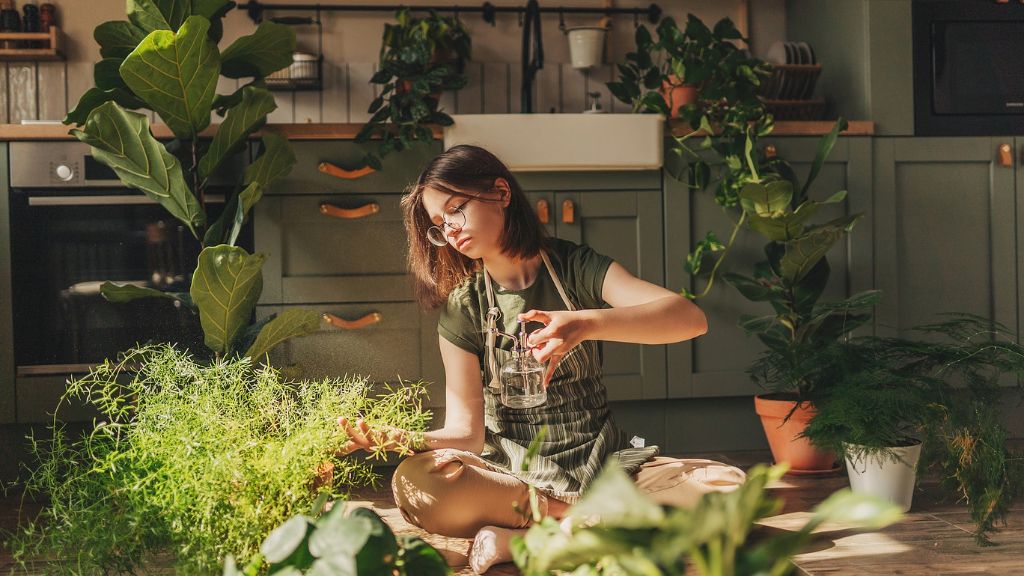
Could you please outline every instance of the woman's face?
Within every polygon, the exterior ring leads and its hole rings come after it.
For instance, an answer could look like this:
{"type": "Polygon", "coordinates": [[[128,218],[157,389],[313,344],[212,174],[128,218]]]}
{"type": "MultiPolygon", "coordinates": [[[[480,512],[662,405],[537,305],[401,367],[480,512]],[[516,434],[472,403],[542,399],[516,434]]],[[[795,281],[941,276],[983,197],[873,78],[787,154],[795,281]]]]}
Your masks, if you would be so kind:
{"type": "MultiPolygon", "coordinates": [[[[504,227],[505,211],[508,201],[507,185],[503,179],[498,179],[493,190],[482,193],[479,197],[469,198],[429,188],[423,190],[422,204],[432,224],[441,228],[449,245],[435,248],[440,250],[453,249],[472,259],[491,257],[501,251],[500,244],[504,227]],[[442,213],[448,222],[459,223],[463,220],[458,213],[460,208],[465,217],[465,224],[459,229],[443,225],[442,213]]],[[[427,238],[422,238],[422,242],[428,242],[427,238]]]]}

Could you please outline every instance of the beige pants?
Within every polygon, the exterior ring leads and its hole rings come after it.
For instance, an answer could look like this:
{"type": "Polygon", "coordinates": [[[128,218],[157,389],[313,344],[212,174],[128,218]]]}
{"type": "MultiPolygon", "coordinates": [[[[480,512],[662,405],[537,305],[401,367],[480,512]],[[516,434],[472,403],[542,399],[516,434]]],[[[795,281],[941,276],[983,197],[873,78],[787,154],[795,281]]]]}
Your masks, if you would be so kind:
{"type": "MultiPolygon", "coordinates": [[[[481,458],[473,453],[448,449],[443,449],[414,455],[403,460],[395,471],[392,486],[397,506],[405,519],[429,532],[453,537],[472,538],[481,527],[489,525],[510,528],[523,528],[529,525],[529,491],[526,483],[512,475],[491,470],[481,458]]],[[[745,479],[745,474],[738,468],[709,460],[657,457],[643,464],[636,476],[636,485],[660,504],[687,507],[694,506],[702,495],[711,492],[726,492],[736,489],[745,479]]],[[[539,494],[541,515],[547,515],[548,497],[539,494]]]]}

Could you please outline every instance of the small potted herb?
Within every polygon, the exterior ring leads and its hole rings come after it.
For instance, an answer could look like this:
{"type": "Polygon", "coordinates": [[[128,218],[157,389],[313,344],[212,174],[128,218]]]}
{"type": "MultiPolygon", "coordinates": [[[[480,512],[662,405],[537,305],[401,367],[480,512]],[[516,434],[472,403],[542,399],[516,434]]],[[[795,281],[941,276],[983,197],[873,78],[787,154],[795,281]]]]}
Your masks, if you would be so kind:
{"type": "Polygon", "coordinates": [[[411,147],[414,141],[430,142],[434,138],[429,124],[447,126],[453,123],[450,116],[438,108],[441,91],[462,89],[468,82],[468,78],[463,72],[465,62],[470,58],[471,42],[467,31],[457,19],[441,17],[432,10],[428,16],[421,19],[410,16],[408,8],[404,8],[397,13],[397,24],[386,24],[380,54],[380,68],[371,79],[371,83],[380,85],[380,94],[371,104],[368,111],[372,116],[355,138],[356,142],[366,142],[376,136],[381,139],[375,153],[368,154],[363,160],[366,165],[377,170],[381,169],[381,158],[392,152],[399,152],[411,147]]]}
{"type": "Polygon", "coordinates": [[[999,416],[1006,389],[999,383],[1024,373],[1024,351],[1012,333],[984,318],[965,314],[951,314],[940,321],[913,329],[920,339],[861,337],[838,343],[819,355],[830,381],[827,392],[816,398],[817,413],[803,434],[817,446],[844,455],[853,490],[873,493],[910,509],[916,470],[939,470],[946,490],[966,502],[976,526],[975,537],[980,544],[990,543],[988,535],[1005,516],[1012,502],[1024,492],[1024,459],[1006,446],[1007,431],[999,416]]]}

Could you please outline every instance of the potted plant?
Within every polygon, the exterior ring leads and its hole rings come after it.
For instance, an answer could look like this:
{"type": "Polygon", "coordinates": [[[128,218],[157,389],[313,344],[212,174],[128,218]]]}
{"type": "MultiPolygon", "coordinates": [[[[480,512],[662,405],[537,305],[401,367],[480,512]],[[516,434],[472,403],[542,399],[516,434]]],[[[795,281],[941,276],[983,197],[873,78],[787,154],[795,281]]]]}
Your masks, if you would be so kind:
{"type": "Polygon", "coordinates": [[[908,510],[911,505],[916,471],[938,470],[948,491],[965,500],[976,524],[975,536],[979,543],[990,543],[988,535],[1004,517],[1012,502],[1024,492],[1024,461],[1006,445],[1006,430],[1000,419],[1000,407],[1007,404],[1001,382],[1024,371],[1024,347],[1018,345],[1014,334],[984,318],[963,314],[951,314],[940,321],[912,329],[920,338],[886,338],[867,336],[836,343],[820,356],[832,379],[829,389],[816,400],[817,413],[804,432],[805,437],[824,449],[835,451],[845,457],[853,491],[873,493],[908,510]]]}
{"type": "Polygon", "coordinates": [[[213,0],[182,9],[173,3],[128,3],[128,21],[103,22],[94,31],[103,59],[95,68],[95,87],[88,89],[63,123],[81,125],[69,133],[91,146],[93,157],[113,169],[123,183],[154,199],[189,230],[200,252],[187,292],[173,292],[150,287],[104,283],[101,294],[110,301],[123,302],[141,298],[171,298],[198,315],[206,345],[215,357],[238,354],[259,358],[280,341],[318,328],[318,316],[310,310],[290,310],[256,325],[250,324],[262,287],[263,254],[251,254],[234,244],[254,205],[271,185],[289,172],[296,159],[286,138],[274,132],[263,133],[261,150],[250,165],[238,173],[239,182],[218,219],[213,219],[206,198],[210,177],[246,149],[250,137],[265,124],[267,115],[276,108],[274,97],[264,86],[264,77],[291,64],[296,37],[289,26],[263,21],[253,34],[239,38],[221,51],[222,18],[235,4],[226,0],[213,0]],[[125,109],[149,109],[160,115],[176,138],[165,145],[151,134],[148,115],[125,109]],[[219,76],[252,79],[231,94],[217,95],[214,89],[219,76]],[[209,126],[213,110],[224,118],[212,141],[199,136],[209,126]]]}
{"type": "Polygon", "coordinates": [[[618,65],[619,81],[608,83],[609,89],[616,98],[632,106],[633,112],[658,112],[670,118],[682,117],[695,127],[700,125],[699,118],[691,117],[694,113],[714,106],[724,100],[733,103],[741,101],[757,102],[756,93],[760,78],[770,76],[770,67],[762,61],[752,58],[733,42],[746,42],[729,18],[722,19],[711,30],[695,15],[689,13],[685,32],[680,30],[672,17],[665,17],[656,28],[658,39],[654,40],[645,25],[638,26],[635,33],[636,51],[626,54],[626,62],[618,65]]]}
{"type": "Polygon", "coordinates": [[[356,136],[356,142],[366,142],[375,136],[381,138],[376,153],[369,153],[363,160],[364,164],[376,170],[381,170],[381,158],[392,152],[399,152],[412,146],[414,141],[430,142],[434,139],[430,124],[445,126],[452,125],[452,118],[438,108],[441,91],[457,90],[466,86],[468,78],[463,72],[465,62],[470,58],[471,42],[469,35],[458,19],[438,16],[432,9],[427,17],[421,19],[410,16],[408,8],[403,8],[396,14],[397,24],[386,24],[380,52],[380,68],[371,79],[371,83],[380,85],[380,94],[371,104],[368,111],[372,116],[356,136]]]}
{"type": "MultiPolygon", "coordinates": [[[[813,402],[831,385],[823,375],[820,355],[836,342],[870,320],[870,311],[879,299],[878,291],[865,291],[838,302],[819,302],[831,275],[826,253],[850,231],[862,215],[853,214],[819,224],[811,223],[821,206],[840,202],[846,197],[843,190],[821,200],[809,199],[808,190],[846,122],[840,121],[822,141],[809,176],[803,185],[776,172],[759,173],[752,156],[752,142],[748,139],[745,156],[752,178],[739,193],[740,214],[726,253],[741,226],[768,239],[764,249],[765,260],[755,265],[752,277],[734,273],[723,274],[723,278],[749,300],[770,304],[773,313],[765,316],[741,316],[740,325],[750,335],[755,335],[767,349],[749,371],[753,379],[768,392],[755,397],[755,407],[760,415],[775,461],[791,463],[793,473],[808,473],[831,470],[835,455],[814,450],[810,443],[801,437],[802,429],[814,414],[813,402]]],[[[724,253],[712,273],[716,272],[724,253]]]]}
{"type": "Polygon", "coordinates": [[[55,420],[52,439],[33,441],[30,450],[37,460],[24,481],[26,495],[44,498],[45,505],[7,541],[14,560],[47,574],[66,573],[87,574],[142,573],[155,558],[174,565],[175,573],[210,574],[218,572],[229,552],[245,563],[259,555],[260,543],[287,519],[310,508],[312,501],[343,498],[353,488],[370,485],[378,479],[368,459],[337,456],[348,439],[338,426],[338,416],[361,417],[372,425],[423,431],[431,416],[421,408],[424,389],[419,383],[375,395],[373,384],[360,376],[312,381],[286,379],[276,370],[239,357],[208,363],[167,344],[132,349],[70,382],[63,401],[84,401],[101,415],[93,430],[79,436],[68,434],[55,420]]]}

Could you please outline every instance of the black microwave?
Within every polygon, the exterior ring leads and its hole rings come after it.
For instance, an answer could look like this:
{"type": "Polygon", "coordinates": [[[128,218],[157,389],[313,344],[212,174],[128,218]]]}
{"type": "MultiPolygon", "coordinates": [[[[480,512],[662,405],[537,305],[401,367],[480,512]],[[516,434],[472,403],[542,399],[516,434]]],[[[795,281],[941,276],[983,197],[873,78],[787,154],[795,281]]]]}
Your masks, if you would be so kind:
{"type": "Polygon", "coordinates": [[[912,5],[915,135],[1005,135],[1024,134],[1024,3],[1014,0],[914,0],[912,5]]]}

